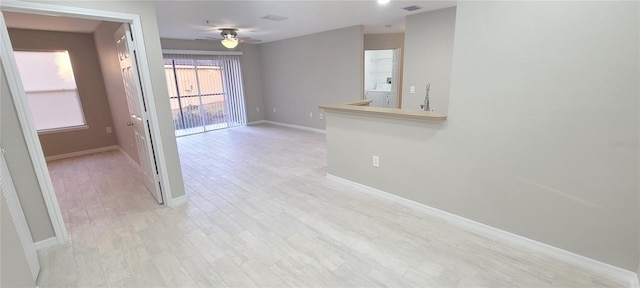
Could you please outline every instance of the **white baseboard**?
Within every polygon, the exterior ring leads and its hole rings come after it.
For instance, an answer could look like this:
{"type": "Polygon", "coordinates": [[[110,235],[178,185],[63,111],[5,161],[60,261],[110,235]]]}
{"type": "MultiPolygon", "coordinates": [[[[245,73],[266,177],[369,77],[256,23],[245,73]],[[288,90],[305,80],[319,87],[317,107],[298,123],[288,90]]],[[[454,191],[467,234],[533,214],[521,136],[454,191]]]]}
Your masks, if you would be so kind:
{"type": "Polygon", "coordinates": [[[255,121],[249,122],[245,125],[249,126],[263,124],[267,123],[266,122],[266,120],[257,120],[259,121],[255,121]]]}
{"type": "Polygon", "coordinates": [[[186,195],[184,195],[172,199],[171,204],[168,206],[173,207],[178,206],[180,205],[188,202],[188,199],[186,195]]]}
{"type": "Polygon", "coordinates": [[[580,267],[589,271],[628,283],[630,287],[638,288],[638,275],[633,272],[577,254],[515,234],[484,224],[441,210],[383,191],[349,180],[334,175],[328,174],[326,178],[358,188],[363,192],[378,197],[409,207],[426,212],[434,216],[445,220],[493,239],[525,247],[532,250],[580,267]]]}
{"type": "Polygon", "coordinates": [[[111,146],[108,146],[99,148],[80,151],[62,154],[44,157],[46,161],[51,161],[64,159],[82,156],[87,155],[119,149],[119,146],[115,145],[111,146]]]}
{"type": "Polygon", "coordinates": [[[319,133],[326,134],[326,130],[297,125],[280,122],[272,121],[268,120],[264,120],[263,124],[264,123],[280,126],[291,128],[308,131],[319,133]]]}
{"type": "Polygon", "coordinates": [[[40,241],[34,243],[34,246],[36,250],[46,249],[47,248],[56,246],[59,244],[57,239],[56,237],[53,237],[40,241]]]}

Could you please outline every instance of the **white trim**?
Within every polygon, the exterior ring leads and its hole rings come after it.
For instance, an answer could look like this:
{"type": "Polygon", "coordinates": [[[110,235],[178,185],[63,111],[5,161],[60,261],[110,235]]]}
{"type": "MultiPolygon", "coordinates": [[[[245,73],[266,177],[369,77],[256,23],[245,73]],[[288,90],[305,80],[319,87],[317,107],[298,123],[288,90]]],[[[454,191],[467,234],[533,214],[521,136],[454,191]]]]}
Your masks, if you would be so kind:
{"type": "Polygon", "coordinates": [[[39,241],[34,243],[35,249],[38,250],[44,249],[52,247],[59,245],[59,244],[56,238],[54,237],[52,237],[47,239],[39,241]]]}
{"type": "Polygon", "coordinates": [[[184,195],[174,198],[170,206],[171,207],[179,206],[180,205],[188,202],[188,199],[186,195],[184,195]]]}
{"type": "Polygon", "coordinates": [[[640,288],[640,275],[637,275],[636,273],[636,277],[633,278],[635,279],[632,279],[631,287],[634,288],[640,288]]]}
{"type": "MultiPolygon", "coordinates": [[[[74,7],[22,1],[3,1],[0,4],[1,11],[23,12],[22,13],[53,15],[125,23],[131,24],[133,37],[138,49],[139,73],[142,80],[142,87],[145,92],[151,129],[151,135],[153,139],[158,139],[154,143],[157,166],[160,173],[159,177],[162,187],[164,204],[170,207],[172,199],[171,186],[169,182],[169,176],[166,170],[167,164],[158,120],[149,64],[145,46],[141,20],[139,15],[74,7]]],[[[38,177],[39,181],[43,179],[48,179],[48,185],[41,184],[45,201],[56,202],[48,172],[46,176],[38,177]],[[50,192],[46,187],[51,186],[50,192]]],[[[46,165],[37,162],[45,159],[38,144],[39,151],[29,151],[36,169],[42,168],[46,169],[46,165]]],[[[54,223],[54,229],[58,226],[64,228],[64,224],[60,213],[49,209],[49,213],[54,223]],[[55,219],[59,216],[59,221],[55,219]]],[[[23,127],[23,131],[36,132],[29,115],[29,125],[23,127]]],[[[11,67],[10,71],[18,71],[11,52],[11,67]]],[[[1,28],[8,38],[1,40],[5,43],[9,42],[8,34],[5,24],[1,28]]],[[[2,46],[2,51],[12,51],[9,43],[2,46]]],[[[62,239],[66,240],[66,228],[63,234],[56,231],[56,235],[65,235],[62,239]]],[[[29,111],[16,105],[16,110],[29,111]]],[[[13,73],[5,73],[9,76],[14,76],[13,73]]],[[[21,81],[18,86],[22,89],[21,81]]]]}
{"type": "MultiPolygon", "coordinates": [[[[9,88],[27,147],[43,198],[58,243],[62,244],[67,241],[68,235],[56,197],[45,159],[36,129],[30,113],[30,108],[28,104],[23,85],[19,75],[17,66],[5,21],[0,12],[0,57],[9,88]]],[[[6,2],[0,2],[0,8],[4,9],[6,2]]]]}
{"type": "Polygon", "coordinates": [[[198,55],[243,55],[243,51],[218,51],[196,50],[185,50],[167,49],[163,49],[162,52],[164,54],[177,54],[198,55]]]}
{"type": "Polygon", "coordinates": [[[484,224],[441,210],[368,186],[337,176],[327,173],[326,177],[331,180],[339,182],[357,188],[361,191],[370,195],[381,198],[408,207],[421,211],[472,231],[493,239],[520,246],[527,248],[531,250],[580,267],[589,271],[628,283],[630,287],[639,287],[634,283],[638,278],[636,273],[571,252],[518,235],[484,224]]]}
{"type": "Polygon", "coordinates": [[[53,16],[60,16],[98,20],[102,21],[123,22],[130,23],[135,14],[122,13],[118,12],[97,10],[84,8],[58,5],[34,2],[7,0],[0,2],[0,6],[3,11],[18,12],[23,13],[44,15],[53,16]]]}
{"type": "Polygon", "coordinates": [[[46,156],[45,159],[47,162],[50,161],[58,160],[77,157],[81,156],[94,154],[109,151],[115,150],[119,149],[119,146],[115,145],[111,146],[109,146],[92,149],[85,150],[62,154],[50,156],[46,156]]]}
{"type": "Polygon", "coordinates": [[[88,130],[90,128],[88,125],[84,124],[84,125],[75,126],[59,128],[48,129],[46,130],[41,130],[37,131],[38,135],[42,135],[53,134],[69,132],[84,130],[88,130]]]}
{"type": "Polygon", "coordinates": [[[280,122],[273,121],[267,120],[263,120],[265,121],[264,123],[280,126],[291,128],[308,131],[324,134],[326,134],[326,130],[297,125],[280,122]]]}
{"type": "Polygon", "coordinates": [[[266,120],[257,120],[259,121],[254,121],[246,123],[247,126],[250,126],[263,124],[267,123],[266,120]]]}
{"type": "MultiPolygon", "coordinates": [[[[1,196],[6,204],[11,219],[14,225],[21,245],[33,278],[35,280],[40,270],[40,267],[38,257],[30,229],[27,222],[11,177],[3,152],[3,153],[0,153],[0,184],[1,196]]],[[[55,242],[57,242],[57,238],[53,238],[55,242]]]]}

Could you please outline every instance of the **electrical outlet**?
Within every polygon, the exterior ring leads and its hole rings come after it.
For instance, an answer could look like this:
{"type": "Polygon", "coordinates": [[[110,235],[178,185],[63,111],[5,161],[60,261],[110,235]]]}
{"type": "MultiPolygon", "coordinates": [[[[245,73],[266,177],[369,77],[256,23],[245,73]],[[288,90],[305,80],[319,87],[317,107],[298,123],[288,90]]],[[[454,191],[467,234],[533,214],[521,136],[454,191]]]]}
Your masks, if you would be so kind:
{"type": "Polygon", "coordinates": [[[256,107],[256,111],[259,112],[260,111],[260,107],[256,107]]]}
{"type": "Polygon", "coordinates": [[[380,162],[379,156],[373,156],[372,161],[373,167],[379,168],[380,164],[379,160],[380,162]]]}
{"type": "Polygon", "coordinates": [[[310,119],[311,118],[313,118],[313,114],[311,111],[309,114],[310,119]]]}
{"type": "Polygon", "coordinates": [[[111,134],[112,132],[112,128],[110,127],[106,127],[106,132],[107,134],[111,134]]]}
{"type": "Polygon", "coordinates": [[[319,118],[320,120],[324,119],[324,117],[323,113],[319,113],[319,118]]]}
{"type": "Polygon", "coordinates": [[[276,108],[274,106],[273,110],[274,114],[276,112],[276,108]]]}

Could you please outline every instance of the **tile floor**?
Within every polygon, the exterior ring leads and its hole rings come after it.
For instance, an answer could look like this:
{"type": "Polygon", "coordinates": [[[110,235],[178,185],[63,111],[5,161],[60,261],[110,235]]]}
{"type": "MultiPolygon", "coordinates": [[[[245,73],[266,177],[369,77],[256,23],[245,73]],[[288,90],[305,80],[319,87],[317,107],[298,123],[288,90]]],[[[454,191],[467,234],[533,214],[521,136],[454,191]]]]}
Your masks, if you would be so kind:
{"type": "Polygon", "coordinates": [[[116,151],[51,162],[49,166],[58,198],[71,239],[66,245],[40,251],[42,270],[37,284],[43,287],[378,287],[618,287],[622,284],[519,247],[503,244],[469,232],[425,213],[371,196],[325,178],[326,155],[325,135],[269,125],[258,125],[177,138],[189,203],[171,209],[158,205],[139,180],[140,173],[127,157],[116,151]]]}

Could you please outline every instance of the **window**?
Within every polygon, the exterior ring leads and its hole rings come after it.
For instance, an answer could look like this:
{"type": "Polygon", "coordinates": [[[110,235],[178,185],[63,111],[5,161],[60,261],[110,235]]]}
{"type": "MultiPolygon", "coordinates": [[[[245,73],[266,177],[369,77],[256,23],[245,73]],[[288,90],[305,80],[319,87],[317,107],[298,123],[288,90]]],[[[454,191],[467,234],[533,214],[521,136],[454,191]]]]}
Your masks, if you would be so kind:
{"type": "Polygon", "coordinates": [[[195,55],[165,54],[165,71],[174,123],[175,135],[180,136],[237,126],[246,125],[246,115],[240,67],[240,59],[238,55],[195,55]]]}
{"type": "Polygon", "coordinates": [[[80,128],[86,128],[86,122],[79,97],[68,51],[15,51],[14,53],[19,71],[24,87],[34,122],[38,132],[48,132],[80,128]]]}

